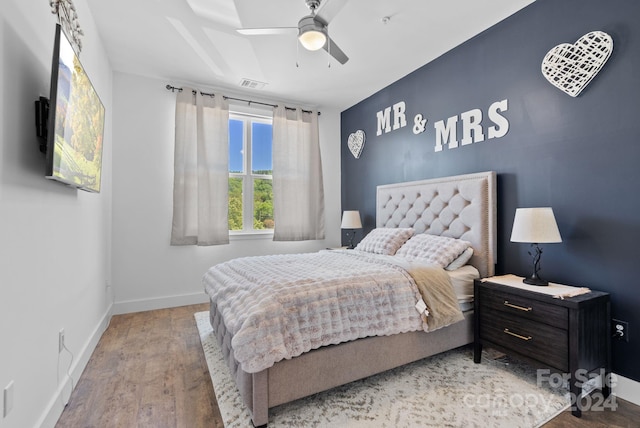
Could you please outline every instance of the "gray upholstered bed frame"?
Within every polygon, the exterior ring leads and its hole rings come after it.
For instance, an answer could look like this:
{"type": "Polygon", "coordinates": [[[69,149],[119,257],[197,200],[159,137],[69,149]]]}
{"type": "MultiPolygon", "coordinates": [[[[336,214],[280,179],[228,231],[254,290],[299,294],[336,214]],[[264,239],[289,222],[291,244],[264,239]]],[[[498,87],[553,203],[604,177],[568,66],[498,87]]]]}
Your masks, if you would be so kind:
{"type": "MultiPolygon", "coordinates": [[[[381,337],[371,337],[320,348],[288,360],[283,360],[266,370],[253,374],[242,371],[234,358],[230,345],[231,340],[213,302],[210,313],[213,329],[236,384],[251,414],[255,426],[267,425],[269,408],[372,375],[473,342],[472,324],[473,316],[472,311],[466,312],[463,321],[429,333],[413,332],[381,337]]],[[[472,243],[474,255],[470,262],[478,269],[482,277],[491,276],[494,272],[496,249],[496,176],[493,171],[458,176],[379,186],[377,190],[377,227],[414,227],[417,233],[424,232],[464,239],[472,243]]]]}

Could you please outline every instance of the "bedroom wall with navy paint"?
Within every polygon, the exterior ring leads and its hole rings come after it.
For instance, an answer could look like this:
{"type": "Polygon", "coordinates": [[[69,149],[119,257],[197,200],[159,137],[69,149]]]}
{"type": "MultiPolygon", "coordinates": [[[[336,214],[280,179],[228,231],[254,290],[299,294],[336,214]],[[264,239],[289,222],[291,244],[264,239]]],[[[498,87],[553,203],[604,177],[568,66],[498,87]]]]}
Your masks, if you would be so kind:
{"type": "MultiPolygon", "coordinates": [[[[640,13],[640,2],[633,0],[538,0],[519,12],[343,112],[341,116],[342,210],[359,209],[365,226],[356,241],[375,226],[375,185],[491,170],[498,173],[498,256],[497,273],[529,274],[531,262],[527,245],[509,242],[515,209],[520,207],[552,206],[564,241],[559,244],[548,244],[543,247],[542,274],[550,281],[589,287],[611,293],[613,317],[629,322],[629,343],[613,342],[613,372],[640,382],[640,366],[636,363],[640,350],[640,288],[638,264],[638,244],[640,240],[640,26],[636,23],[640,13]],[[547,52],[559,43],[573,43],[582,36],[594,30],[604,31],[613,38],[613,53],[600,72],[578,97],[573,98],[548,83],[541,73],[541,62],[547,52]],[[462,139],[461,114],[473,109],[482,110],[485,140],[436,152],[435,122],[458,115],[457,136],[462,139]],[[405,102],[406,126],[378,135],[377,113],[400,102],[405,102]],[[508,132],[503,137],[487,139],[489,126],[499,127],[487,117],[492,103],[507,99],[508,109],[497,112],[509,122],[508,132]],[[358,130],[365,131],[366,141],[359,160],[352,155],[347,146],[348,136],[358,130]],[[414,118],[420,113],[427,121],[424,133],[414,134],[414,118]]],[[[393,127],[393,107],[390,122],[393,127]]]]}

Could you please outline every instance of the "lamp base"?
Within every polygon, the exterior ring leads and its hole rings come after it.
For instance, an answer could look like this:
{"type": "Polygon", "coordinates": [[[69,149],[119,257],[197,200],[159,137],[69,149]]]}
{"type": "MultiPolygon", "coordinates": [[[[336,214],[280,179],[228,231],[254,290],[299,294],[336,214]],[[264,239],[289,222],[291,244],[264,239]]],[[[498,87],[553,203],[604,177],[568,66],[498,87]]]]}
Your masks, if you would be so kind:
{"type": "Polygon", "coordinates": [[[530,285],[539,286],[548,286],[549,282],[538,277],[531,277],[523,279],[523,283],[530,285]]]}
{"type": "Polygon", "coordinates": [[[355,230],[351,229],[349,229],[346,233],[347,238],[349,239],[349,243],[348,244],[347,249],[355,249],[353,242],[355,235],[355,230]]]}

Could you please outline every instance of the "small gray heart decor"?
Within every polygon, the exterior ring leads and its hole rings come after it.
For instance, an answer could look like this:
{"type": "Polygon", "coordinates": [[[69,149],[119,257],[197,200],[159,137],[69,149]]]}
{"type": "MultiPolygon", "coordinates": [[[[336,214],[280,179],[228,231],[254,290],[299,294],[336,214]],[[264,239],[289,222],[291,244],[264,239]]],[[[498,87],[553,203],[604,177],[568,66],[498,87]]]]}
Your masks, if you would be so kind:
{"type": "Polygon", "coordinates": [[[349,149],[355,158],[359,159],[363,149],[365,142],[365,134],[363,130],[359,130],[349,135],[347,143],[349,149]]]}
{"type": "Polygon", "coordinates": [[[544,57],[541,68],[542,73],[549,82],[572,97],[577,97],[580,93],[598,73],[610,57],[613,49],[613,39],[607,34],[600,31],[593,31],[579,38],[577,42],[573,44],[564,43],[553,47],[544,57]]]}

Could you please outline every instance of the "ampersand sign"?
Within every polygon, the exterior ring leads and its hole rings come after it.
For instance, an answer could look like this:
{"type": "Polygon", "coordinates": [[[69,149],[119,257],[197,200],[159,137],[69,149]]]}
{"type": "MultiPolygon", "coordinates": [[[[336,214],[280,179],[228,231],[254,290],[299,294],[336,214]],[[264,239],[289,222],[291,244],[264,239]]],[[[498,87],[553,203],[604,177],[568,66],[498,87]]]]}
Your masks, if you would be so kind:
{"type": "Polygon", "coordinates": [[[417,135],[425,131],[426,127],[427,119],[423,119],[423,118],[422,114],[417,114],[414,118],[414,122],[413,133],[417,135]]]}

